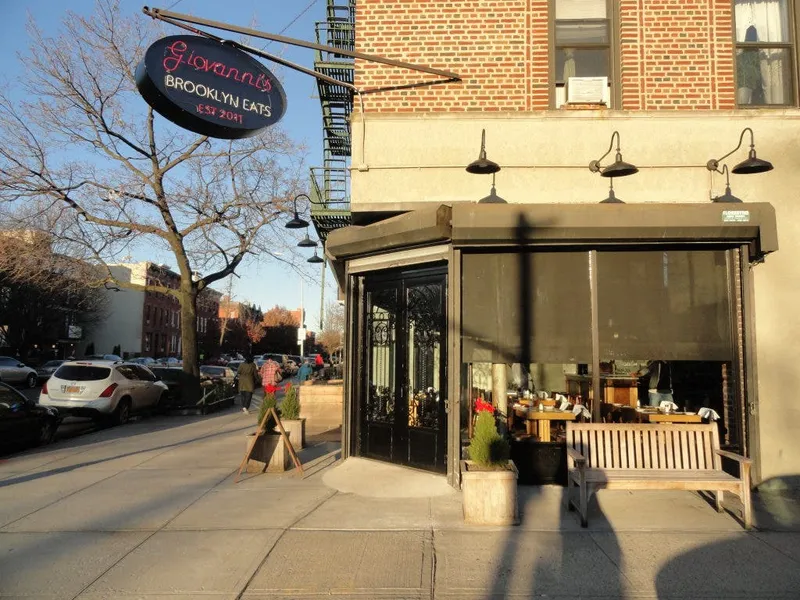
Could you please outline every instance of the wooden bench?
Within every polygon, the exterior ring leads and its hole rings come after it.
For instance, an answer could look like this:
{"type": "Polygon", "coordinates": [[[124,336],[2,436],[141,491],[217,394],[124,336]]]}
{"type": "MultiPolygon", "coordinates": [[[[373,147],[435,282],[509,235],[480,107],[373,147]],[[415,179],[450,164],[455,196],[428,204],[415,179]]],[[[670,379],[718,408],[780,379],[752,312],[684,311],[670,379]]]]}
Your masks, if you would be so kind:
{"type": "Polygon", "coordinates": [[[567,493],[569,510],[579,509],[582,527],[588,526],[587,507],[590,497],[597,489],[664,490],[682,490],[709,491],[715,494],[717,511],[722,512],[723,492],[728,491],[738,496],[743,504],[743,522],[746,529],[751,528],[750,459],[720,449],[718,430],[716,424],[639,424],[577,423],[567,422],[567,457],[568,479],[567,493]],[[721,469],[721,456],[738,461],[740,469],[740,478],[733,477],[721,469]],[[578,486],[579,503],[574,503],[572,490],[573,486],[578,486]]]}

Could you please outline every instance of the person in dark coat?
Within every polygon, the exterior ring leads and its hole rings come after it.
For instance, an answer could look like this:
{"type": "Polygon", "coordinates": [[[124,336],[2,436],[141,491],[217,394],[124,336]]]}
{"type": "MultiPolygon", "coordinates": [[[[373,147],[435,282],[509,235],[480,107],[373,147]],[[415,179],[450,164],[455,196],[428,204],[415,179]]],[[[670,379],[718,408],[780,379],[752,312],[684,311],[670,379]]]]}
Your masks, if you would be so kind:
{"type": "Polygon", "coordinates": [[[248,355],[243,363],[239,367],[237,371],[238,379],[238,389],[241,397],[242,407],[242,412],[247,413],[249,409],[258,376],[258,370],[253,360],[252,356],[248,355]]]}

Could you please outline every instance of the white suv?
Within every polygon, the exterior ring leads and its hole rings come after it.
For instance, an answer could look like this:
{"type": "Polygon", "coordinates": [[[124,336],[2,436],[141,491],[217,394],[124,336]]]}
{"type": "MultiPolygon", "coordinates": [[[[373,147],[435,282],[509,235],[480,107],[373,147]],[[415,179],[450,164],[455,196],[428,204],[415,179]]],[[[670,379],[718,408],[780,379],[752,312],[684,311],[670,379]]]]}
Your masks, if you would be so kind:
{"type": "Polygon", "coordinates": [[[156,407],[168,387],[143,365],[102,360],[65,361],[42,387],[39,401],[39,405],[59,408],[59,412],[79,416],[87,416],[97,419],[111,417],[116,424],[122,424],[127,421],[131,413],[156,407]]]}

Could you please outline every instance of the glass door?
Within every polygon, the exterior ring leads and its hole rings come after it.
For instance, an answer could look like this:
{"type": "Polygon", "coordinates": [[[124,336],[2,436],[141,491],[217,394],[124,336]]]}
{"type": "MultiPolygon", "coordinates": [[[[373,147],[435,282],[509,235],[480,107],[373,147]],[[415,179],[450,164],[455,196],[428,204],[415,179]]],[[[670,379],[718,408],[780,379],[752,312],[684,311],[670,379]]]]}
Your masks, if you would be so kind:
{"type": "Polygon", "coordinates": [[[359,428],[357,450],[359,455],[435,471],[445,471],[446,425],[445,407],[446,389],[444,378],[446,363],[445,347],[446,337],[446,270],[430,268],[369,275],[364,280],[364,310],[365,321],[361,337],[362,358],[357,421],[359,428]]]}

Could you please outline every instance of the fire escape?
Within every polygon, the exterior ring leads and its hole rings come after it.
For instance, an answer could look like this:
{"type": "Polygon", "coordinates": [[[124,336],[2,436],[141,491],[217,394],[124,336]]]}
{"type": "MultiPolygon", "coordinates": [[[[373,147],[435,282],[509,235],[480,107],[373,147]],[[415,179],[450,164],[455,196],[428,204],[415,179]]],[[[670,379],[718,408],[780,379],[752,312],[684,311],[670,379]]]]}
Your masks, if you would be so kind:
{"type": "MultiPolygon", "coordinates": [[[[353,107],[353,91],[344,86],[317,79],[318,92],[322,109],[323,135],[323,166],[311,168],[310,181],[311,217],[319,238],[324,244],[329,232],[351,224],[350,195],[350,172],[351,140],[350,117],[353,107]]],[[[330,47],[355,51],[355,0],[327,0],[327,20],[316,24],[316,42],[330,47]]],[[[341,82],[354,84],[354,59],[333,52],[316,50],[314,66],[316,71],[341,82]]]]}

